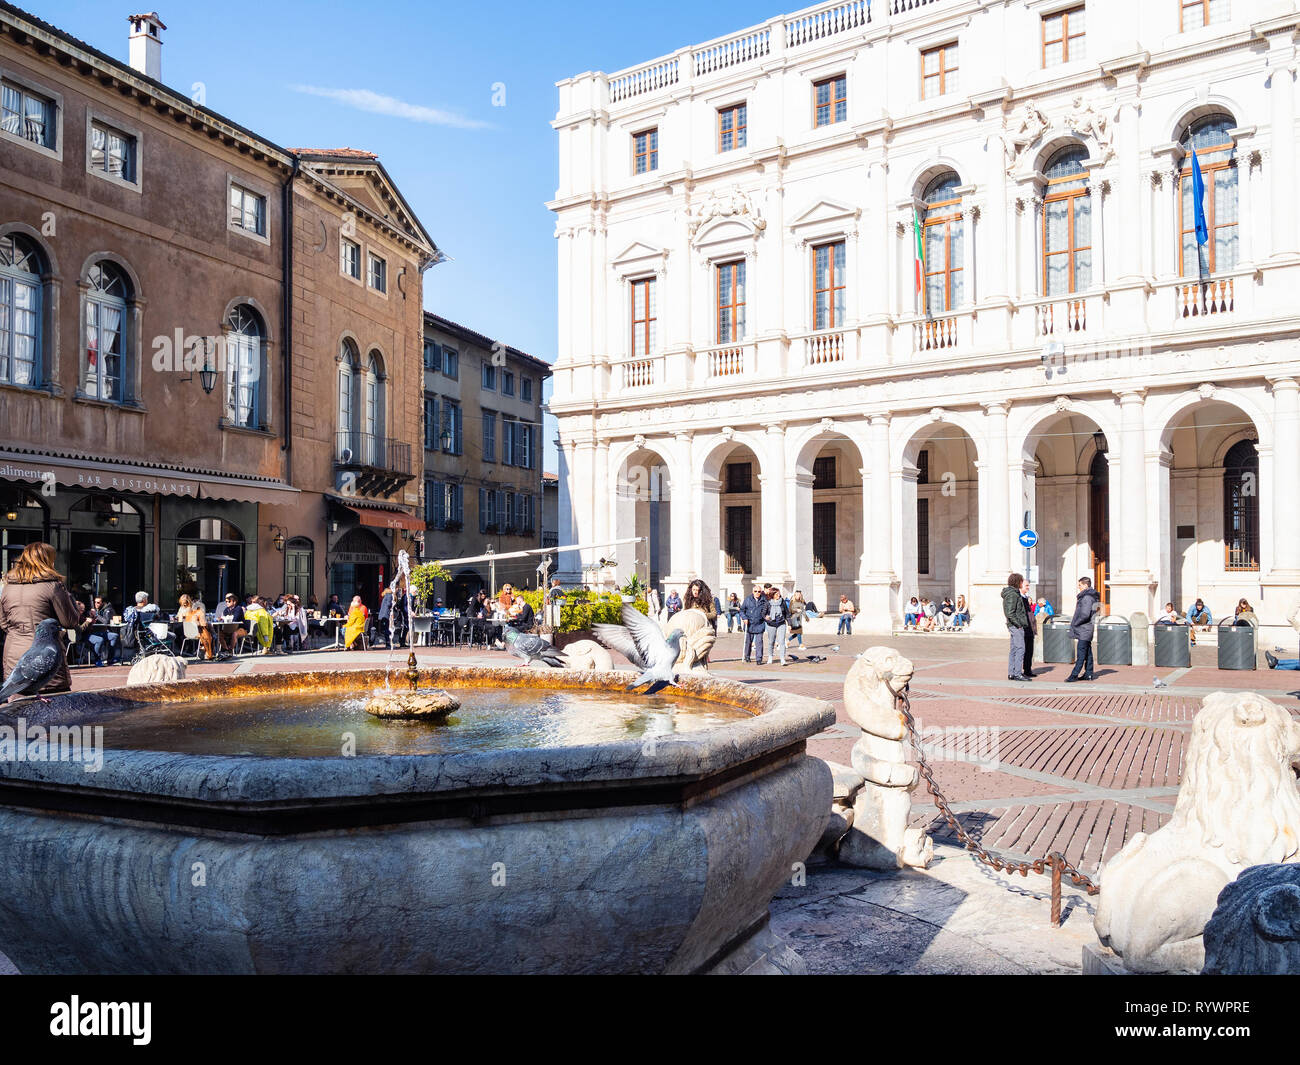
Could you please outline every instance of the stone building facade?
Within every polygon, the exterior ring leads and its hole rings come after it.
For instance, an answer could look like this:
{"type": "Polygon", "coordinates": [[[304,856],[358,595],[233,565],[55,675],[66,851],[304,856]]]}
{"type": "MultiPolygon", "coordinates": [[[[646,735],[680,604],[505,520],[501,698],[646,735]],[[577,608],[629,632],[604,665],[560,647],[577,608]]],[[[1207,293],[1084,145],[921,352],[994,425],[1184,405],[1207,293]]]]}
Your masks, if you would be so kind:
{"type": "MultiPolygon", "coordinates": [[[[1112,613],[1158,612],[1203,598],[1218,618],[1247,598],[1266,625],[1281,626],[1300,596],[1300,496],[1286,484],[1300,457],[1300,370],[1292,292],[1300,277],[1300,243],[1294,191],[1297,12],[1293,3],[1237,0],[1127,4],[1114,0],[858,0],[812,7],[614,74],[588,73],[559,82],[557,223],[560,327],[552,409],[559,422],[561,542],[647,536],[638,565],[677,589],[695,575],[730,591],[768,580],[825,604],[850,594],[870,631],[894,628],[910,595],[968,597],[977,630],[1002,630],[998,596],[1010,570],[1030,570],[1039,593],[1068,608],[1078,576],[1094,576],[1112,613]],[[1196,234],[1194,154],[1204,185],[1205,243],[1196,234]],[[1018,541],[1026,527],[1039,535],[1030,553],[1018,541]]],[[[591,559],[566,556],[561,569],[572,580],[591,559]]]]}

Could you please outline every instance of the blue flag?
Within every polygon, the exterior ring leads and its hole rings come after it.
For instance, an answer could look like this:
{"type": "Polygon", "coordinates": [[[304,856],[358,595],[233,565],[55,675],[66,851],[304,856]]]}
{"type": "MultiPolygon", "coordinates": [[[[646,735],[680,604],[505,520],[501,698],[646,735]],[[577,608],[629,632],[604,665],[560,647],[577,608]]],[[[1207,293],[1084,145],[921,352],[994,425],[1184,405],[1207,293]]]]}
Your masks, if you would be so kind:
{"type": "Polygon", "coordinates": [[[1207,219],[1205,209],[1205,186],[1197,154],[1193,147],[1192,177],[1195,229],[1197,242],[1200,246],[1208,244],[1209,237],[1207,219]]]}

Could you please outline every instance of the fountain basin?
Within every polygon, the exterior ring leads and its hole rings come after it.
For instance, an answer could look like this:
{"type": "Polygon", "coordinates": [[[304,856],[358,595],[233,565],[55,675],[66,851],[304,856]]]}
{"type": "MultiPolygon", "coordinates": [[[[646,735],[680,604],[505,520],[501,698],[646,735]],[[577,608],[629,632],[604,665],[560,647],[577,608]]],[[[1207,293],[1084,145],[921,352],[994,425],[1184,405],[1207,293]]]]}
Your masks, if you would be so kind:
{"type": "MultiPolygon", "coordinates": [[[[770,944],[765,929],[770,898],[821,837],[831,800],[831,774],[805,751],[805,740],[835,721],[830,704],[725,681],[684,677],[679,691],[688,699],[746,711],[743,718],[694,732],[604,743],[411,755],[293,758],[113,749],[112,722],[160,703],[369,690],[383,682],[379,670],[243,676],[55,697],[48,706],[0,707],[0,726],[22,712],[30,723],[106,726],[103,768],[90,774],[77,762],[0,761],[0,950],[24,973],[671,973],[797,967],[797,959],[770,944]]],[[[629,675],[510,669],[434,669],[421,682],[458,691],[508,688],[621,694],[629,675]]]]}

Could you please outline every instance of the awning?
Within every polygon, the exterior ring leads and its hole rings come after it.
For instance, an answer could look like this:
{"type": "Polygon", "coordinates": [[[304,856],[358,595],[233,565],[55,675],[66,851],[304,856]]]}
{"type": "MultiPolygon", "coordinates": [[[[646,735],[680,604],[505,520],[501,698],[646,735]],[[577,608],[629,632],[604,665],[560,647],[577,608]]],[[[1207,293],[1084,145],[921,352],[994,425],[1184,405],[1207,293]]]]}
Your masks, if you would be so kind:
{"type": "Polygon", "coordinates": [[[360,524],[364,526],[402,530],[417,532],[425,529],[426,525],[423,520],[404,511],[351,503],[341,504],[347,510],[357,515],[360,524]]]}
{"type": "Polygon", "coordinates": [[[0,450],[0,480],[22,481],[36,486],[51,483],[92,491],[171,495],[197,499],[207,498],[270,504],[283,504],[300,494],[300,490],[282,482],[268,479],[231,477],[196,471],[176,470],[94,460],[27,454],[0,450]]]}

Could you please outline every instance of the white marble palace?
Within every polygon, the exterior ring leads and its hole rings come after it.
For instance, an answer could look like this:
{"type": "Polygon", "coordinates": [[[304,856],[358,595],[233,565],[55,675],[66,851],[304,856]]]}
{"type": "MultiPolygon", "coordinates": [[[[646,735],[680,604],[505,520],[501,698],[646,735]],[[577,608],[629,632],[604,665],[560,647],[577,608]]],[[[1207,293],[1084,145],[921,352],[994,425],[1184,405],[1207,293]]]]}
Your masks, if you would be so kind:
{"type": "Polygon", "coordinates": [[[1094,576],[1112,613],[1158,615],[1170,599],[1182,611],[1200,596],[1218,620],[1245,597],[1266,626],[1282,625],[1300,598],[1300,262],[1295,85],[1300,14],[1290,0],[859,0],[809,8],[614,74],[585,73],[559,83],[557,222],[560,344],[551,409],[559,421],[561,544],[646,536],[600,570],[601,548],[560,560],[562,577],[604,583],[638,574],[670,589],[701,575],[717,592],[769,581],[832,607],[845,592],[860,606],[865,630],[889,630],[910,595],[968,597],[977,630],[1002,630],[998,593],[1010,570],[1028,571],[1057,608],[1072,606],[1076,577],[1094,576]],[[1199,239],[1194,155],[1201,175],[1204,225],[1199,239]],[[1040,538],[1028,554],[1018,540],[1026,527],[1040,538]]]}

